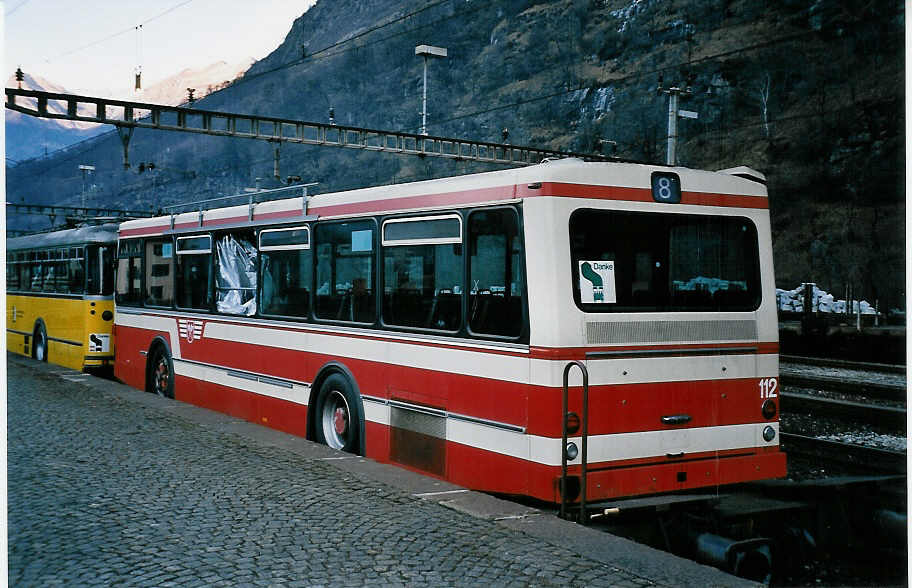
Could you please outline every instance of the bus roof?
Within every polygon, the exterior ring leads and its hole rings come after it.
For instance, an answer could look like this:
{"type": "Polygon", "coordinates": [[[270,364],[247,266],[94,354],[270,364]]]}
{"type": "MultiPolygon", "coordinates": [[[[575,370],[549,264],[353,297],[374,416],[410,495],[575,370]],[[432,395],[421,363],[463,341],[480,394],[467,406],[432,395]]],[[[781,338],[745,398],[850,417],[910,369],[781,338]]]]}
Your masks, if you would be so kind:
{"type": "Polygon", "coordinates": [[[93,225],[23,236],[7,239],[7,251],[67,246],[95,243],[112,243],[116,241],[119,223],[111,223],[93,225]]]}
{"type": "Polygon", "coordinates": [[[399,184],[393,184],[311,196],[306,204],[302,197],[258,203],[251,209],[246,205],[177,214],[170,216],[126,221],[121,226],[121,237],[243,224],[260,224],[272,219],[276,222],[313,215],[325,218],[470,206],[545,196],[593,197],[610,200],[652,200],[651,191],[652,174],[656,172],[674,173],[679,177],[683,194],[693,196],[690,203],[755,208],[768,208],[766,186],[739,174],[696,170],[680,167],[612,162],[584,162],[578,158],[545,161],[534,166],[399,184]]]}

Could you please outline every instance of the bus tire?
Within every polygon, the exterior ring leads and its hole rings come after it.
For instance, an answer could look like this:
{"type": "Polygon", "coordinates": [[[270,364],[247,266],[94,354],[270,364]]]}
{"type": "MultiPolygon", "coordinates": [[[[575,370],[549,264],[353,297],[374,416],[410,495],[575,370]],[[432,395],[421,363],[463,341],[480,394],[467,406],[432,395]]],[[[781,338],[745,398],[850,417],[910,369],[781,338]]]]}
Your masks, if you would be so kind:
{"type": "Polygon", "coordinates": [[[318,442],[339,450],[350,453],[358,453],[360,448],[361,418],[358,399],[348,379],[339,373],[334,373],[326,378],[321,385],[316,404],[315,419],[315,435],[318,442]]]}
{"type": "Polygon", "coordinates": [[[174,399],[174,376],[173,363],[169,353],[162,345],[157,345],[150,354],[149,371],[149,376],[148,380],[149,384],[148,390],[161,396],[174,399]]]}
{"type": "Polygon", "coordinates": [[[36,327],[33,335],[32,356],[36,360],[44,362],[48,362],[48,339],[44,325],[39,323],[36,327]]]}

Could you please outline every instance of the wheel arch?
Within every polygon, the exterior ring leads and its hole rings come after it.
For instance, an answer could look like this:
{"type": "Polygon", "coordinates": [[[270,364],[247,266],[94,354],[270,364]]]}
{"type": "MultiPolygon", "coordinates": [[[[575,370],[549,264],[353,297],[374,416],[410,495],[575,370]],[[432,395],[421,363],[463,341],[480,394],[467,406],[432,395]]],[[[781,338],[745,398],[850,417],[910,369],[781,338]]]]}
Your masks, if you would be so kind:
{"type": "Polygon", "coordinates": [[[342,363],[334,360],[326,363],[319,369],[312,383],[308,403],[306,430],[306,438],[312,441],[316,440],[315,422],[316,418],[316,406],[321,387],[327,378],[334,374],[339,374],[347,380],[357,399],[357,405],[359,426],[358,437],[359,444],[358,455],[364,457],[366,450],[365,432],[366,421],[362,396],[357,381],[349,368],[342,363]]]}
{"type": "Polygon", "coordinates": [[[43,328],[47,334],[47,329],[46,324],[42,316],[35,319],[33,330],[33,334],[38,331],[39,328],[43,328]]]}

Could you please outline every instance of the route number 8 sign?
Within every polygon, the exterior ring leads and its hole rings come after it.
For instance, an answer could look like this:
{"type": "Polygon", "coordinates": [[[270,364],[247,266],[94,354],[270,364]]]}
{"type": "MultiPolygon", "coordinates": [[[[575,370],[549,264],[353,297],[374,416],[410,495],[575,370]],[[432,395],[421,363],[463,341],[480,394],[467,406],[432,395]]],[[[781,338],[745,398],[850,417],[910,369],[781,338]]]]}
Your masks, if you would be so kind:
{"type": "Polygon", "coordinates": [[[652,194],[654,201],[662,203],[680,203],[681,199],[681,193],[680,178],[674,173],[656,172],[652,174],[652,194]]]}

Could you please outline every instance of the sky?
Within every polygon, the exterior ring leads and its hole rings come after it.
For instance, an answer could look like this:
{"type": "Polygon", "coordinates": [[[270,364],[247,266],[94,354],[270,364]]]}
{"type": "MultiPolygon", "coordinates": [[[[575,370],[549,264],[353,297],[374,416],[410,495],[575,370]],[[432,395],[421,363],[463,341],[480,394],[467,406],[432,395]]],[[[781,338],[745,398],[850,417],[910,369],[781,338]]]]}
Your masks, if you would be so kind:
{"type": "Polygon", "coordinates": [[[296,18],[305,12],[316,0],[0,0],[3,11],[3,54],[6,80],[19,67],[27,73],[39,76],[64,87],[71,92],[100,96],[121,95],[132,90],[136,65],[141,65],[143,88],[188,68],[200,68],[219,61],[238,64],[248,58],[261,59],[281,44],[296,18]],[[142,32],[137,35],[137,25],[142,25],[142,32]]]}

